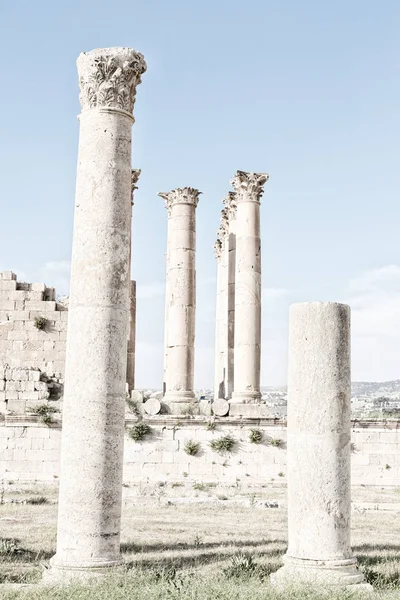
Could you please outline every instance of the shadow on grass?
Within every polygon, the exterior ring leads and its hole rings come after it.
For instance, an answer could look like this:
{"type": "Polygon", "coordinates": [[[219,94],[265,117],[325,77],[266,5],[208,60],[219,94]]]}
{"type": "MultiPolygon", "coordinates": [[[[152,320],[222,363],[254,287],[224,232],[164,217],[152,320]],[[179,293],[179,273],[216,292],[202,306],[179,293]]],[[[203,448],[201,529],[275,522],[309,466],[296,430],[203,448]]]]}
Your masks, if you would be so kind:
{"type": "Polygon", "coordinates": [[[400,587],[400,545],[392,544],[362,544],[353,548],[354,552],[358,559],[360,568],[364,574],[368,583],[379,589],[392,589],[400,587]]]}
{"type": "Polygon", "coordinates": [[[139,545],[130,543],[122,545],[122,551],[136,553],[136,555],[126,562],[126,568],[131,569],[138,568],[166,572],[209,565],[222,562],[238,554],[239,549],[241,555],[252,556],[252,551],[257,550],[257,558],[265,558],[271,560],[273,564],[260,565],[259,570],[266,576],[280,567],[281,558],[286,548],[286,542],[282,540],[275,540],[255,542],[253,540],[245,541],[240,540],[221,543],[212,543],[161,545],[163,544],[139,545]],[[174,553],[173,555],[156,557],[147,555],[152,552],[174,553]],[[268,548],[268,545],[275,545],[275,548],[268,548]]]}
{"type": "Polygon", "coordinates": [[[20,540],[15,538],[0,538],[0,563],[36,563],[41,560],[49,560],[54,553],[54,551],[47,551],[41,550],[36,552],[20,547],[20,540]]]}
{"type": "Polygon", "coordinates": [[[231,540],[223,542],[195,543],[158,544],[139,544],[132,542],[121,543],[121,550],[122,554],[131,552],[142,553],[169,551],[201,550],[217,548],[227,548],[231,549],[238,548],[254,548],[276,544],[282,547],[261,553],[267,555],[279,555],[283,553],[287,546],[287,541],[277,539],[275,540],[265,540],[257,541],[251,540],[239,541],[231,540]]]}

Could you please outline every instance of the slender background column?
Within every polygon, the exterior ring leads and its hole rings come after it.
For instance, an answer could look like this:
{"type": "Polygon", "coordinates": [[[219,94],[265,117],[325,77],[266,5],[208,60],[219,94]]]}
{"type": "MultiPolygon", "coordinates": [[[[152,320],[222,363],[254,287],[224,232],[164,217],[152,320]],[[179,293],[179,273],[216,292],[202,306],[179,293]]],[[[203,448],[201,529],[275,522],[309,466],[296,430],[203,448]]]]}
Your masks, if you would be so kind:
{"type": "Polygon", "coordinates": [[[57,541],[56,555],[51,559],[50,576],[69,576],[101,570],[121,563],[120,542],[121,501],[126,381],[131,210],[131,141],[132,113],[136,90],[146,66],[142,55],[129,48],[107,48],[81,54],[77,61],[80,87],[81,114],[71,275],[66,363],[57,541]]]}
{"type": "Polygon", "coordinates": [[[130,282],[129,309],[128,345],[127,348],[127,380],[129,393],[135,389],[135,361],[136,339],[136,281],[132,280],[130,282]]]}
{"type": "Polygon", "coordinates": [[[223,209],[221,217],[221,224],[217,233],[218,238],[214,248],[217,261],[217,290],[216,315],[215,356],[214,399],[225,399],[227,394],[228,362],[228,253],[229,249],[228,242],[228,218],[227,209],[223,209]]]}
{"type": "Polygon", "coordinates": [[[196,210],[200,192],[193,188],[187,187],[158,194],[165,200],[168,213],[168,249],[167,253],[166,316],[167,320],[166,329],[166,352],[167,358],[166,389],[164,401],[170,408],[172,414],[183,414],[191,405],[195,397],[194,390],[194,350],[195,328],[196,286],[195,252],[196,242],[196,210]]]}
{"type": "Polygon", "coordinates": [[[236,191],[237,212],[236,219],[236,259],[235,282],[235,315],[234,338],[234,389],[231,402],[236,403],[249,403],[259,401],[261,397],[260,388],[261,334],[261,251],[260,228],[260,201],[263,191],[262,187],[268,179],[268,175],[261,173],[246,173],[238,170],[231,183],[236,191]]]}
{"type": "MultiPolygon", "coordinates": [[[[132,280],[130,281],[129,298],[129,304],[128,315],[129,319],[127,349],[127,382],[129,394],[134,390],[135,382],[135,359],[136,337],[136,281],[132,280]]],[[[131,176],[132,209],[134,204],[134,193],[137,188],[136,184],[137,184],[141,171],[140,169],[132,169],[131,176]]],[[[131,235],[130,246],[130,258],[129,273],[131,276],[132,234],[132,210],[131,212],[131,218],[130,231],[131,235]]]]}
{"type": "Polygon", "coordinates": [[[363,575],[358,572],[350,544],[351,497],[350,492],[351,413],[350,334],[350,308],[345,304],[313,302],[292,305],[290,310],[289,337],[288,405],[288,435],[287,450],[288,472],[288,528],[289,544],[283,567],[272,578],[273,582],[289,581],[344,585],[357,584],[364,580],[363,575]]]}
{"type": "Polygon", "coordinates": [[[228,257],[227,256],[228,264],[228,354],[226,399],[231,399],[234,388],[234,351],[235,329],[235,290],[236,286],[235,282],[236,262],[236,212],[237,208],[236,199],[236,194],[230,191],[225,198],[224,203],[228,210],[228,216],[229,224],[227,245],[228,257]]]}

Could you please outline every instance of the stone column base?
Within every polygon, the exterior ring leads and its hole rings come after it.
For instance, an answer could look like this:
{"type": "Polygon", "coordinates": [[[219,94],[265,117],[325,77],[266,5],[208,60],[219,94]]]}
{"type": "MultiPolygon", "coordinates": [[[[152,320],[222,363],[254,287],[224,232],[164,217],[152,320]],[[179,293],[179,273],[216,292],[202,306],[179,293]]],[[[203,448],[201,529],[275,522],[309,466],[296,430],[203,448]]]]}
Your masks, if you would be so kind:
{"type": "Polygon", "coordinates": [[[177,415],[181,415],[190,414],[195,408],[195,402],[196,398],[193,391],[168,391],[165,395],[162,400],[163,404],[167,407],[169,414],[177,415]]]}
{"type": "Polygon", "coordinates": [[[247,390],[243,392],[238,392],[234,391],[230,400],[230,404],[251,404],[258,403],[261,399],[261,391],[256,391],[247,390]]]}
{"type": "Polygon", "coordinates": [[[112,573],[122,571],[124,567],[124,558],[121,556],[114,560],[101,560],[88,562],[84,561],[79,565],[74,566],[70,565],[57,564],[54,556],[50,561],[50,568],[46,569],[43,574],[42,583],[49,586],[76,581],[87,581],[91,579],[107,576],[112,573]]]}
{"type": "Polygon", "coordinates": [[[363,574],[357,569],[357,558],[320,561],[295,558],[284,556],[284,566],[276,572],[270,575],[270,580],[272,585],[278,588],[282,588],[296,584],[309,584],[319,586],[327,586],[348,587],[356,592],[360,591],[373,592],[372,586],[366,582],[363,574]]]}

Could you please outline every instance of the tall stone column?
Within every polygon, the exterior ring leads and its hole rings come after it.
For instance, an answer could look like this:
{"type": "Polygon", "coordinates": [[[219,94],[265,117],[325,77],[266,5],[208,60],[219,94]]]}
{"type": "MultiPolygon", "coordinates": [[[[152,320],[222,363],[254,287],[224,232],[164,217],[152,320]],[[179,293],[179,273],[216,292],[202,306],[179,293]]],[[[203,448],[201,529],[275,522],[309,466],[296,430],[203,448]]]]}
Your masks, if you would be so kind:
{"type": "Polygon", "coordinates": [[[236,255],[235,278],[234,365],[234,390],[232,394],[231,403],[253,403],[260,400],[261,323],[261,252],[260,229],[260,199],[263,193],[263,186],[268,179],[268,175],[263,173],[249,173],[238,171],[231,182],[236,192],[237,211],[236,218],[236,255]]]}
{"type": "Polygon", "coordinates": [[[128,333],[127,356],[127,381],[129,393],[131,393],[135,388],[135,361],[136,339],[136,281],[132,280],[130,282],[129,307],[129,312],[128,316],[129,322],[128,333]]]}
{"type": "Polygon", "coordinates": [[[214,400],[227,398],[228,378],[228,273],[228,259],[229,253],[228,226],[228,212],[226,208],[221,211],[221,222],[220,227],[217,233],[218,237],[214,247],[215,254],[217,261],[217,288],[216,311],[215,352],[215,369],[214,392],[214,400]]]}
{"type": "Polygon", "coordinates": [[[195,398],[194,389],[194,349],[195,327],[196,287],[195,253],[196,241],[196,210],[200,192],[193,188],[187,187],[173,190],[168,193],[158,193],[165,201],[168,212],[168,236],[166,302],[166,349],[167,361],[166,386],[164,401],[170,408],[171,414],[181,414],[189,408],[195,398]]]}
{"type": "Polygon", "coordinates": [[[79,150],[77,174],[66,363],[57,541],[56,555],[51,559],[50,577],[71,577],[104,572],[122,562],[120,551],[120,528],[126,382],[131,210],[131,128],[134,121],[132,114],[136,90],[146,66],[142,55],[129,48],[105,48],[81,54],[77,62],[79,76],[81,108],[79,150]]]}
{"type": "Polygon", "coordinates": [[[229,222],[227,246],[228,246],[228,337],[228,365],[226,398],[231,399],[234,388],[234,352],[235,330],[235,291],[236,285],[235,281],[236,263],[236,213],[237,209],[236,196],[235,192],[229,192],[223,201],[228,211],[228,218],[229,222]]]}
{"type": "Polygon", "coordinates": [[[311,302],[292,305],[290,311],[288,385],[288,436],[287,449],[288,471],[288,526],[289,544],[283,567],[271,577],[274,584],[305,582],[338,585],[349,585],[362,583],[364,578],[357,568],[350,544],[351,497],[350,492],[351,410],[350,406],[351,388],[350,361],[350,309],[346,304],[311,302]]]}

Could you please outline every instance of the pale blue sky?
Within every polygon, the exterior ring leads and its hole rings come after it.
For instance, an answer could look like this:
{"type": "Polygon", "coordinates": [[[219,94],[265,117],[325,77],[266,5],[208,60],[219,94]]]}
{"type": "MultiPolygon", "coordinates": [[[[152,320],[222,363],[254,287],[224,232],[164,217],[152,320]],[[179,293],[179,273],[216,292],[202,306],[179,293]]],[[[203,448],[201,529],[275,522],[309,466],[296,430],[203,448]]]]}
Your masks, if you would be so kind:
{"type": "Polygon", "coordinates": [[[142,169],[134,210],[132,274],[138,285],[137,385],[160,387],[162,374],[166,229],[168,217],[157,192],[188,185],[203,191],[198,208],[197,270],[198,268],[196,386],[212,385],[216,267],[212,249],[219,222],[220,201],[229,189],[229,180],[237,169],[268,172],[270,177],[262,203],[263,285],[264,291],[262,381],[263,385],[286,383],[287,309],[296,300],[349,300],[353,308],[353,379],[384,379],[400,377],[400,210],[398,177],[400,126],[400,4],[395,1],[341,0],[329,3],[317,1],[223,0],[183,1],[71,0],[67,2],[0,0],[0,47],[3,60],[0,102],[0,269],[12,269],[27,280],[42,279],[66,293],[71,244],[79,113],[78,88],[75,61],[80,52],[103,46],[131,46],[143,53],[149,67],[138,90],[133,131],[133,166],[142,169]]]}

